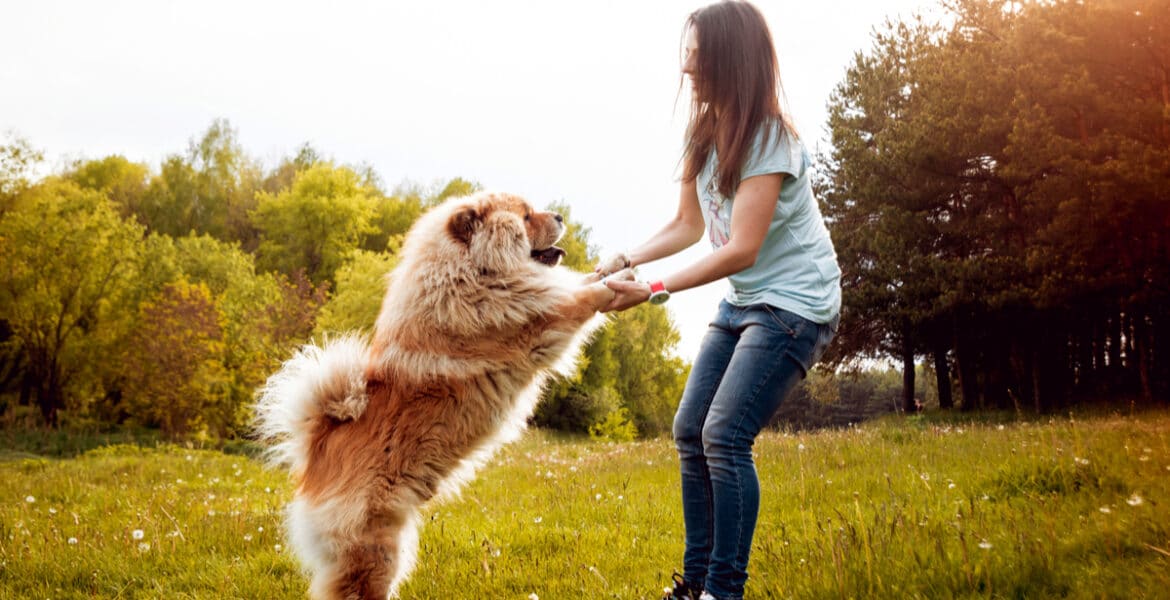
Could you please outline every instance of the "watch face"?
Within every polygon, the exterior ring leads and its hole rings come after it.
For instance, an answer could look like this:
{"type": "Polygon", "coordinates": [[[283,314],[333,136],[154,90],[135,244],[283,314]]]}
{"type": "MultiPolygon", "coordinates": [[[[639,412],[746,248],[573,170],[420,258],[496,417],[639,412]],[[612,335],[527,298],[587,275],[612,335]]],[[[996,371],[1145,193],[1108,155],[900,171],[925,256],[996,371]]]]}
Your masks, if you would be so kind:
{"type": "Polygon", "coordinates": [[[651,294],[649,301],[652,304],[659,305],[665,303],[669,298],[671,294],[667,291],[663,290],[664,291],[658,291],[651,294]]]}

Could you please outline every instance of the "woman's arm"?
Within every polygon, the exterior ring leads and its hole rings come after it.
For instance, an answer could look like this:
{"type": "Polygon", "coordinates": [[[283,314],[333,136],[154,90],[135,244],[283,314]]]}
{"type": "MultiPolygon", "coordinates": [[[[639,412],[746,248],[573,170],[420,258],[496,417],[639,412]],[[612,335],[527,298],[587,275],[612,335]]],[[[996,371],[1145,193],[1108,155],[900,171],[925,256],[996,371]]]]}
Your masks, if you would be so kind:
{"type": "MultiPolygon", "coordinates": [[[[743,180],[738,187],[733,203],[728,243],[709,255],[673,274],[662,279],[665,289],[673,293],[702,285],[741,271],[754,265],[763,242],[771,223],[784,175],[777,173],[757,176],[743,180]]],[[[606,310],[623,310],[639,304],[649,298],[650,292],[649,283],[607,280],[606,284],[618,294],[606,310]]],[[[640,253],[652,244],[653,240],[636,249],[640,253]]],[[[699,210],[696,195],[695,200],[695,211],[699,210]]],[[[702,224],[701,215],[697,215],[700,219],[700,237],[702,224]]]]}

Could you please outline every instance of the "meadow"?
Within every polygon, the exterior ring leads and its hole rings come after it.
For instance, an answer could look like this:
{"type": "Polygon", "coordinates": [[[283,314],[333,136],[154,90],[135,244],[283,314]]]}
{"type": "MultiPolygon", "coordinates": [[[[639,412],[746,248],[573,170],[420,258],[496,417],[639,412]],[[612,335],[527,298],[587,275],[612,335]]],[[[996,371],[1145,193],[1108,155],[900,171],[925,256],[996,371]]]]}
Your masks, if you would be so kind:
{"type": "MultiPolygon", "coordinates": [[[[890,418],[838,430],[803,433],[766,432],[755,447],[764,496],[750,569],[747,598],[1170,598],[1170,411],[1139,414],[1017,419],[1011,415],[890,418]]],[[[291,490],[284,473],[267,469],[249,454],[154,443],[109,444],[87,450],[8,437],[0,464],[0,598],[304,598],[307,585],[281,536],[280,511],[291,490]]],[[[609,444],[530,430],[523,440],[504,449],[459,497],[431,507],[426,513],[418,567],[401,594],[406,599],[656,599],[680,561],[682,532],[675,454],[669,439],[609,444]]]]}

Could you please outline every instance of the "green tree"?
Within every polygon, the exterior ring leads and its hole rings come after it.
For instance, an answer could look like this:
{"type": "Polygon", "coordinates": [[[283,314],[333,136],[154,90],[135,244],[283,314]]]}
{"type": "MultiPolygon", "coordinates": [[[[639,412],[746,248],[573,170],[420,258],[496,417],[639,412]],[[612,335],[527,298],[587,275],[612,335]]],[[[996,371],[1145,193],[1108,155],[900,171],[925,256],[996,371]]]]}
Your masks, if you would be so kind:
{"type": "Polygon", "coordinates": [[[291,188],[275,195],[264,192],[257,194],[258,204],[251,216],[260,233],[258,264],[263,268],[289,274],[303,268],[314,283],[331,282],[335,273],[364,237],[373,232],[371,221],[375,211],[376,191],[364,186],[355,172],[345,167],[335,167],[329,163],[318,163],[297,175],[291,188]]]}
{"type": "Polygon", "coordinates": [[[0,217],[9,209],[19,193],[28,188],[30,184],[29,178],[32,168],[43,161],[43,153],[31,146],[27,140],[10,131],[5,134],[6,142],[0,146],[0,217]]]}
{"type": "Polygon", "coordinates": [[[317,320],[317,334],[321,336],[352,331],[371,332],[386,292],[386,276],[397,263],[396,257],[390,254],[360,250],[355,252],[351,260],[340,268],[337,274],[336,291],[323,307],[317,320]]]}
{"type": "Polygon", "coordinates": [[[120,219],[114,206],[101,194],[59,179],[48,179],[23,194],[17,206],[0,218],[0,317],[13,331],[11,340],[27,359],[26,394],[34,395],[46,423],[56,425],[61,408],[84,408],[85,395],[78,388],[95,365],[103,363],[97,357],[108,356],[125,325],[127,306],[132,300],[143,253],[143,231],[139,225],[120,219]]]}

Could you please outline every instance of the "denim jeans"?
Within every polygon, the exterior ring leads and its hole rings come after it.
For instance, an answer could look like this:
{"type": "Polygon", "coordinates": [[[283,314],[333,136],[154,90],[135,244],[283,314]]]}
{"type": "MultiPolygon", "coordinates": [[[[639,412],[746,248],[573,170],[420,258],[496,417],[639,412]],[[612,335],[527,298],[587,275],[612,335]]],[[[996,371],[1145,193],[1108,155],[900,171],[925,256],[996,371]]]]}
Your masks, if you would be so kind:
{"type": "Polygon", "coordinates": [[[837,320],[821,325],[782,309],[763,304],[739,307],[723,301],[700,347],[674,420],[673,433],[680,459],[683,508],[686,537],[683,575],[688,584],[701,586],[719,600],[741,600],[747,577],[748,558],[759,509],[759,483],[752,455],[754,440],[784,399],[820,357],[836,332],[837,320]]]}

